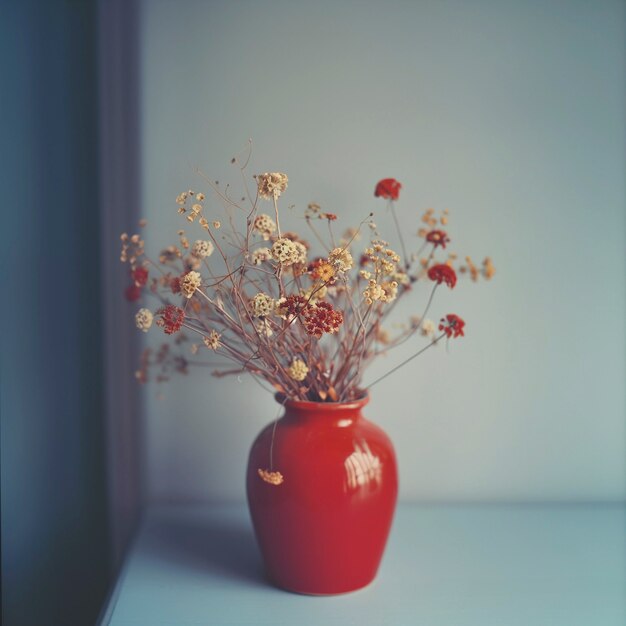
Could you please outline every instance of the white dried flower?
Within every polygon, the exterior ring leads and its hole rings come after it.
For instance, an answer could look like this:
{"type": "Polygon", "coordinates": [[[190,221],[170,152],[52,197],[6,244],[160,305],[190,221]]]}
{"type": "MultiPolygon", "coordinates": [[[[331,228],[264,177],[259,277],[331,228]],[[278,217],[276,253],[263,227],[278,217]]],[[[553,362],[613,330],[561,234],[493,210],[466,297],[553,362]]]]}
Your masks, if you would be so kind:
{"type": "Polygon", "coordinates": [[[207,348],[213,350],[217,350],[221,344],[220,340],[221,336],[217,331],[211,330],[208,336],[203,336],[203,342],[207,348]]]}
{"type": "Polygon", "coordinates": [[[369,306],[375,301],[379,300],[384,301],[386,297],[384,289],[373,279],[369,281],[369,286],[363,293],[366,302],[369,306]]]}
{"type": "Polygon", "coordinates": [[[135,316],[135,321],[137,328],[146,333],[153,323],[153,314],[149,309],[145,308],[140,308],[137,312],[135,316]]]}
{"type": "MultiPolygon", "coordinates": [[[[297,243],[285,238],[280,238],[274,242],[271,250],[272,256],[275,260],[285,266],[288,266],[298,262],[302,257],[302,249],[295,244],[297,243]]],[[[306,254],[306,248],[305,250],[305,256],[306,254]]]]}
{"type": "Polygon", "coordinates": [[[309,369],[305,363],[305,362],[299,359],[294,359],[291,364],[287,369],[288,375],[293,379],[297,381],[301,381],[305,379],[308,373],[309,369]]]}
{"type": "Polygon", "coordinates": [[[270,337],[274,334],[270,324],[267,319],[257,319],[254,324],[256,330],[261,336],[270,337]]]}
{"type": "Polygon", "coordinates": [[[390,281],[386,282],[382,282],[381,286],[385,294],[385,301],[390,302],[396,299],[398,291],[398,283],[395,281],[390,281]]]}
{"type": "Polygon", "coordinates": [[[352,256],[346,248],[336,248],[329,254],[328,260],[333,266],[337,272],[345,272],[351,269],[354,263],[352,256]]]}
{"type": "Polygon", "coordinates": [[[296,263],[302,264],[306,264],[307,260],[307,249],[305,245],[298,241],[294,241],[299,254],[296,263]]]}
{"type": "Polygon", "coordinates": [[[260,196],[266,199],[278,198],[286,189],[288,184],[288,178],[286,174],[278,172],[272,173],[264,173],[257,176],[258,191],[260,196]]]}
{"type": "Polygon", "coordinates": [[[253,230],[260,234],[265,241],[269,240],[276,230],[276,224],[270,216],[266,214],[259,214],[255,219],[253,223],[253,230]]]}
{"type": "Polygon", "coordinates": [[[255,250],[251,253],[251,260],[254,265],[260,265],[264,262],[272,259],[272,253],[270,249],[266,247],[262,247],[255,250]]]}
{"type": "Polygon", "coordinates": [[[200,274],[196,271],[191,271],[184,275],[180,282],[180,289],[182,294],[188,299],[192,297],[197,289],[202,285],[202,279],[200,274]]]}
{"type": "Polygon", "coordinates": [[[194,244],[192,248],[192,254],[197,257],[204,258],[209,257],[214,251],[214,246],[212,242],[207,240],[197,240],[194,244]]]}
{"type": "Polygon", "coordinates": [[[275,305],[275,301],[271,297],[266,294],[261,292],[256,294],[251,301],[252,316],[257,317],[267,317],[273,313],[275,305]]]}
{"type": "Polygon", "coordinates": [[[429,319],[425,319],[421,327],[420,331],[423,336],[430,337],[434,336],[436,330],[436,326],[434,322],[429,319]]]}

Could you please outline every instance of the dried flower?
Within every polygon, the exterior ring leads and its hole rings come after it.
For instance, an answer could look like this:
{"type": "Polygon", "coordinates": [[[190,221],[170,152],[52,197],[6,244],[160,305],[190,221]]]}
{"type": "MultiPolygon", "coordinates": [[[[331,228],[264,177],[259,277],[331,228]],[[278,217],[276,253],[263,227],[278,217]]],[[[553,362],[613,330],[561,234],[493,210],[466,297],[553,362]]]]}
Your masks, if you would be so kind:
{"type": "Polygon", "coordinates": [[[363,293],[363,295],[367,304],[370,305],[375,301],[382,300],[386,297],[383,289],[374,279],[370,279],[368,283],[368,287],[363,293]]]}
{"type": "MultiPolygon", "coordinates": [[[[289,239],[283,237],[275,241],[271,249],[272,257],[278,262],[285,266],[287,266],[301,262],[303,244],[298,245],[289,239]]],[[[305,254],[306,256],[306,249],[304,249],[305,254]]]]}
{"type": "Polygon", "coordinates": [[[450,240],[446,232],[442,230],[432,230],[426,234],[426,241],[433,244],[435,248],[440,246],[444,249],[446,248],[446,244],[450,242],[450,240]]]}
{"type": "Polygon", "coordinates": [[[445,282],[451,290],[455,286],[457,279],[454,269],[445,264],[438,264],[431,267],[428,271],[428,278],[440,284],[445,282]]]}
{"type": "Polygon", "coordinates": [[[347,248],[335,248],[330,252],[328,259],[329,263],[332,265],[336,272],[343,273],[348,271],[352,268],[354,264],[352,256],[347,248]]]}
{"type": "MultiPolygon", "coordinates": [[[[225,201],[218,214],[207,214],[204,193],[185,190],[176,199],[179,214],[205,231],[197,241],[183,230],[158,256],[158,264],[145,256],[142,234],[121,234],[121,257],[131,275],[125,296],[134,302],[147,293],[165,304],[155,313],[136,304],[135,324],[143,332],[155,324],[169,335],[175,334],[172,342],[144,352],[136,377],[141,381],[165,382],[176,372],[187,373],[192,355],[205,348],[223,355],[238,365],[214,373],[225,377],[245,370],[269,383],[273,388],[293,399],[320,402],[344,402],[356,398],[364,368],[377,356],[419,334],[430,338],[431,345],[443,337],[463,337],[464,321],[451,313],[436,324],[432,320],[412,318],[409,324],[387,324],[387,316],[395,303],[427,277],[434,281],[425,309],[427,315],[437,284],[455,287],[458,271],[473,279],[492,277],[496,270],[488,257],[477,267],[468,256],[462,265],[457,255],[449,252],[444,260],[435,259],[437,248],[445,249],[450,241],[446,232],[449,211],[425,210],[418,225],[421,240],[414,250],[408,249],[393,208],[403,186],[394,178],[381,179],[375,187],[375,196],[385,198],[394,217],[402,258],[382,237],[371,213],[355,227],[344,226],[340,238],[336,231],[337,215],[313,202],[304,210],[303,218],[323,250],[327,250],[325,239],[332,242],[333,251],[315,259],[312,247],[299,232],[280,229],[278,200],[288,187],[287,175],[276,172],[257,175],[258,194],[249,213],[239,201],[216,181],[213,187],[225,201]],[[270,213],[257,213],[261,197],[270,200],[270,213]],[[318,220],[325,220],[328,233],[317,231],[318,220]],[[363,233],[368,233],[369,245],[357,243],[363,233]],[[216,237],[218,227],[228,231],[216,237]],[[196,333],[202,339],[193,342],[196,333]],[[157,369],[150,377],[149,368],[157,369]]],[[[283,476],[271,468],[257,470],[261,479],[273,485],[282,484],[283,476]]]]}
{"type": "Polygon", "coordinates": [[[486,279],[489,280],[494,276],[496,271],[492,261],[488,256],[483,262],[483,272],[486,279]]]}
{"type": "Polygon", "coordinates": [[[465,324],[464,320],[455,314],[449,314],[440,320],[439,330],[444,332],[448,338],[455,337],[464,336],[464,328],[465,324]]]}
{"type": "Polygon", "coordinates": [[[385,295],[384,302],[390,302],[396,299],[398,292],[398,282],[394,280],[395,281],[388,281],[381,283],[381,287],[383,290],[385,295]]]}
{"type": "Polygon", "coordinates": [[[297,381],[303,381],[306,377],[308,373],[309,369],[305,363],[305,362],[300,359],[294,359],[291,364],[287,369],[289,376],[293,379],[297,381]]]}
{"type": "Polygon", "coordinates": [[[262,480],[270,484],[277,486],[281,484],[284,480],[283,476],[280,472],[274,471],[273,472],[268,470],[258,469],[258,474],[262,480]]]}
{"type": "Polygon", "coordinates": [[[207,240],[197,240],[194,244],[192,248],[192,255],[201,258],[205,258],[210,256],[214,251],[214,246],[212,242],[207,240]]]}
{"type": "Polygon", "coordinates": [[[159,256],[159,262],[162,264],[168,264],[174,262],[181,257],[181,252],[174,246],[172,245],[162,250],[159,256]]]}
{"type": "Polygon", "coordinates": [[[201,286],[202,282],[201,276],[198,272],[194,271],[190,271],[181,278],[180,283],[180,290],[183,295],[188,299],[192,297],[197,289],[201,286]]]}
{"type": "Polygon", "coordinates": [[[429,319],[425,319],[421,326],[420,332],[423,336],[430,337],[434,335],[436,329],[436,325],[433,321],[429,319]]]}
{"type": "Polygon", "coordinates": [[[377,197],[381,197],[386,199],[397,200],[399,197],[399,193],[402,186],[395,178],[387,178],[379,181],[376,186],[374,194],[377,197]]]}
{"type": "Polygon", "coordinates": [[[263,318],[254,321],[254,326],[257,333],[262,336],[270,337],[274,334],[270,323],[267,319],[263,318]]]}
{"type": "Polygon", "coordinates": [[[258,187],[258,191],[260,196],[266,199],[278,198],[286,189],[288,184],[288,178],[286,174],[278,172],[261,174],[256,176],[258,187]]]}
{"type": "Polygon", "coordinates": [[[203,336],[203,342],[205,346],[211,350],[215,351],[220,347],[221,343],[220,341],[221,337],[220,333],[214,330],[211,330],[208,336],[203,336]]]}
{"type": "Polygon", "coordinates": [[[149,309],[145,308],[140,308],[137,312],[135,316],[135,321],[137,328],[143,331],[143,332],[147,332],[151,326],[153,321],[153,314],[149,309]]]}
{"type": "Polygon", "coordinates": [[[276,224],[270,216],[266,214],[260,214],[254,219],[253,226],[253,230],[260,234],[265,241],[269,240],[271,236],[275,233],[276,229],[276,224]]]}
{"type": "Polygon", "coordinates": [[[138,300],[141,296],[141,288],[137,286],[137,285],[133,283],[126,288],[124,292],[125,297],[129,302],[133,302],[138,300]]]}
{"type": "Polygon", "coordinates": [[[146,285],[148,280],[148,270],[141,266],[140,266],[131,271],[131,277],[134,283],[138,287],[142,287],[146,285]]]}
{"type": "Polygon", "coordinates": [[[165,333],[169,335],[178,332],[184,323],[185,317],[185,313],[183,309],[174,305],[170,304],[156,311],[160,318],[156,323],[158,326],[163,328],[165,333]]]}
{"type": "Polygon", "coordinates": [[[297,294],[290,294],[289,296],[281,298],[276,302],[274,313],[279,317],[287,320],[300,315],[307,306],[309,306],[306,299],[301,295],[297,294]]]}
{"type": "Polygon", "coordinates": [[[312,305],[308,306],[303,310],[302,319],[307,334],[319,338],[325,333],[333,334],[337,331],[343,322],[343,314],[333,308],[332,304],[324,301],[320,301],[312,305]]]}
{"type": "Polygon", "coordinates": [[[313,279],[319,280],[325,283],[330,283],[333,279],[336,273],[335,269],[331,263],[323,259],[318,259],[309,264],[308,271],[313,279]]]}
{"type": "Polygon", "coordinates": [[[274,310],[276,302],[271,297],[264,293],[257,293],[251,301],[252,313],[253,317],[267,317],[271,315],[274,310]]]}
{"type": "Polygon", "coordinates": [[[264,262],[272,259],[272,253],[270,249],[266,247],[258,248],[251,253],[251,261],[253,265],[260,265],[264,262]]]}

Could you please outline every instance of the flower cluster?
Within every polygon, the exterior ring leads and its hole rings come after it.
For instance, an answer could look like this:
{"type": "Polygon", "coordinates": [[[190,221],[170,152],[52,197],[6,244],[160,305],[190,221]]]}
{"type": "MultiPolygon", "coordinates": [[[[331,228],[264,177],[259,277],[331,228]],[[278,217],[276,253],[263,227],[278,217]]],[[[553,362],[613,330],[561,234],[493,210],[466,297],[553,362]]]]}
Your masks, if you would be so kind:
{"type": "Polygon", "coordinates": [[[185,320],[185,313],[183,309],[177,306],[170,304],[158,310],[156,314],[160,315],[160,319],[156,321],[157,326],[162,327],[165,333],[169,335],[176,333],[181,329],[185,320]]]}
{"type": "MultiPolygon", "coordinates": [[[[358,226],[334,233],[338,217],[312,201],[303,212],[303,222],[310,231],[309,241],[298,232],[280,229],[279,201],[287,189],[288,177],[280,171],[256,175],[257,194],[248,207],[233,201],[233,195],[215,183],[203,191],[185,190],[176,197],[177,210],[194,234],[179,230],[176,241],[163,248],[155,261],[147,256],[142,235],[122,235],[121,261],[128,265],[129,279],[125,292],[127,300],[138,301],[149,295],[162,303],[154,310],[141,306],[134,315],[137,329],[148,333],[154,326],[173,338],[157,350],[146,348],[136,378],[145,383],[156,368],[156,381],[168,380],[172,373],[186,373],[190,365],[210,363],[212,358],[234,363],[234,367],[214,372],[219,376],[244,372],[271,384],[273,388],[290,399],[334,402],[350,400],[359,395],[365,370],[375,358],[408,341],[418,342],[417,353],[439,341],[464,337],[465,321],[454,313],[445,314],[437,325],[427,317],[436,289],[443,284],[453,290],[459,279],[491,279],[496,271],[489,256],[479,265],[466,255],[460,264],[455,253],[448,251],[449,212],[427,209],[421,217],[416,252],[409,253],[405,237],[411,230],[398,228],[394,245],[382,239],[371,212],[358,226]],[[409,324],[389,323],[397,300],[423,286],[425,306],[420,317],[412,316],[409,324]],[[241,215],[247,215],[244,228],[217,233],[223,223],[234,226],[241,215]],[[271,200],[269,213],[260,211],[262,200],[271,200]]],[[[395,226],[400,222],[394,210],[403,185],[391,177],[377,182],[374,195],[389,201],[386,209],[393,212],[395,226]]],[[[273,485],[284,480],[278,473],[261,469],[259,475],[273,485]]]]}
{"type": "Polygon", "coordinates": [[[331,304],[327,302],[321,301],[305,307],[302,314],[303,322],[307,334],[315,337],[320,338],[326,333],[332,334],[338,331],[343,321],[343,314],[339,311],[335,310],[331,304]]]}

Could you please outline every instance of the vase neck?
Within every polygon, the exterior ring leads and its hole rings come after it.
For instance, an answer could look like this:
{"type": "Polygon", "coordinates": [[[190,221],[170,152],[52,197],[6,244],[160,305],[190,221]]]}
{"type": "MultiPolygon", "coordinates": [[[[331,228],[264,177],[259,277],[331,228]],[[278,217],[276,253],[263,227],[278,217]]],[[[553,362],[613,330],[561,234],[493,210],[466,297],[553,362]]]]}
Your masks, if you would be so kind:
{"type": "Polygon", "coordinates": [[[277,399],[285,408],[285,412],[284,417],[290,420],[309,420],[330,422],[346,426],[362,417],[361,410],[369,400],[369,396],[365,396],[357,400],[343,403],[325,402],[307,402],[277,399]]]}

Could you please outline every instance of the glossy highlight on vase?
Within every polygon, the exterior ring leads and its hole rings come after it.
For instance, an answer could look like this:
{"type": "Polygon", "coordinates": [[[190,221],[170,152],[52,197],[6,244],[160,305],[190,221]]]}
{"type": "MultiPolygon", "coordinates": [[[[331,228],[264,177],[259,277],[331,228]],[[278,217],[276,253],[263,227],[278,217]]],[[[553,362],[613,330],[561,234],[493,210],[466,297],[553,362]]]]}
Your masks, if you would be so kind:
{"type": "Polygon", "coordinates": [[[277,422],[269,424],[258,436],[251,448],[247,473],[247,496],[255,532],[270,579],[281,588],[304,594],[325,595],[344,593],[362,588],[374,580],[383,554],[395,510],[398,486],[396,458],[392,443],[383,430],[362,416],[361,410],[370,399],[365,395],[356,401],[344,403],[322,403],[278,400],[285,406],[285,413],[277,422]],[[271,484],[260,477],[259,470],[280,472],[284,480],[279,484],[271,484]]]}

